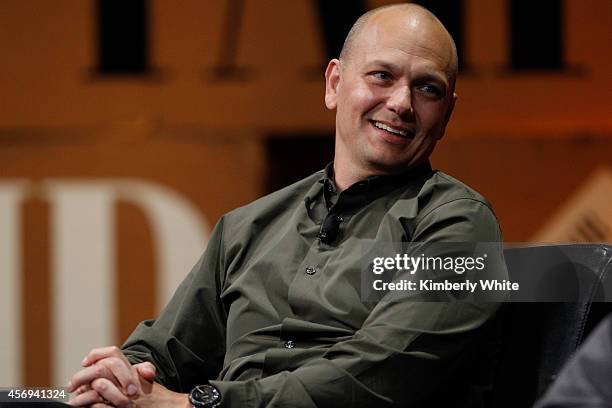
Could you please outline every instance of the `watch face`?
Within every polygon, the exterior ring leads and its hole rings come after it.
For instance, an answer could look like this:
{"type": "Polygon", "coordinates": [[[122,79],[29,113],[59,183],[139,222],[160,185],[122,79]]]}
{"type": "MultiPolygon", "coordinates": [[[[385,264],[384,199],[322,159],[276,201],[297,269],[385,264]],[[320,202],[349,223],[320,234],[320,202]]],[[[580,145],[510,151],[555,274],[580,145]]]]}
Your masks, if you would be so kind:
{"type": "Polygon", "coordinates": [[[191,404],[195,407],[209,408],[213,408],[219,406],[220,398],[220,394],[218,390],[214,386],[208,385],[199,385],[192,390],[189,395],[189,400],[191,404]]]}

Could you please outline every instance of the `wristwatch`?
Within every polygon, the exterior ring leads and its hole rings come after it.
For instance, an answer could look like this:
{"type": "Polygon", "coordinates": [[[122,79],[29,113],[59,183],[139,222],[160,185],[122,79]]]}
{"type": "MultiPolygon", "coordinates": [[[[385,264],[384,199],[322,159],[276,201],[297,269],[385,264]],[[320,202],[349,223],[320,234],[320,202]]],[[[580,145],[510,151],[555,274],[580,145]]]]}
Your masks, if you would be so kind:
{"type": "Polygon", "coordinates": [[[192,406],[196,408],[215,408],[220,407],[221,401],[221,395],[218,389],[212,385],[208,384],[198,385],[192,389],[188,396],[189,401],[192,406]]]}

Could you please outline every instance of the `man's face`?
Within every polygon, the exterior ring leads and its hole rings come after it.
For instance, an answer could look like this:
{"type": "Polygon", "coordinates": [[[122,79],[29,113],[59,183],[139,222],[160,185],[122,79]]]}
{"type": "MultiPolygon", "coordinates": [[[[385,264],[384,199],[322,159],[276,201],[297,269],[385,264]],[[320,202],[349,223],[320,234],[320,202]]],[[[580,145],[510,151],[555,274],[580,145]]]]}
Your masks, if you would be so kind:
{"type": "Polygon", "coordinates": [[[329,109],[336,109],[336,162],[341,161],[355,171],[371,174],[389,174],[404,171],[424,161],[431,153],[437,141],[443,136],[447,122],[454,106],[453,79],[448,76],[453,53],[447,38],[431,27],[432,23],[406,20],[375,16],[367,25],[355,40],[355,44],[348,58],[342,61],[332,60],[326,72],[326,104],[329,109]]]}

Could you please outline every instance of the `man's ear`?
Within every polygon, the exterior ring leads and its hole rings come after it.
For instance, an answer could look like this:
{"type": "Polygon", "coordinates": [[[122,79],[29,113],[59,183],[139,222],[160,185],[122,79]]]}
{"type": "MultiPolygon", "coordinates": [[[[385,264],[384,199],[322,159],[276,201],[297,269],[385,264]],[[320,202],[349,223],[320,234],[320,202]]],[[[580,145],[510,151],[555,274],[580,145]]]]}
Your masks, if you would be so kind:
{"type": "Polygon", "coordinates": [[[438,140],[442,138],[443,137],[445,133],[446,127],[450,119],[453,112],[458,95],[454,92],[453,92],[444,118],[444,124],[443,131],[438,138],[438,140]]]}
{"type": "Polygon", "coordinates": [[[325,104],[328,109],[332,110],[336,108],[337,104],[338,92],[340,84],[340,78],[341,72],[340,61],[337,59],[332,59],[328,64],[325,73],[325,80],[326,84],[325,95],[325,104]]]}
{"type": "Polygon", "coordinates": [[[457,93],[453,92],[451,99],[451,100],[449,103],[448,109],[445,117],[445,121],[446,125],[448,123],[450,119],[455,106],[456,101],[458,97],[457,93]]]}

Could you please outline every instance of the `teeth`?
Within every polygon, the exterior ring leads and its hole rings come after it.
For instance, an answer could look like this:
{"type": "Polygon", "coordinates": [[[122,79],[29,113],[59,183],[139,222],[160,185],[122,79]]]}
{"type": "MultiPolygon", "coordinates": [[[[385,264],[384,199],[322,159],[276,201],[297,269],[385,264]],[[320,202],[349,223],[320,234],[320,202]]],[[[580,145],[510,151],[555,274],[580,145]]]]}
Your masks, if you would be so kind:
{"type": "Polygon", "coordinates": [[[408,135],[408,131],[393,128],[385,124],[378,122],[374,122],[374,124],[377,128],[405,137],[408,135]]]}

